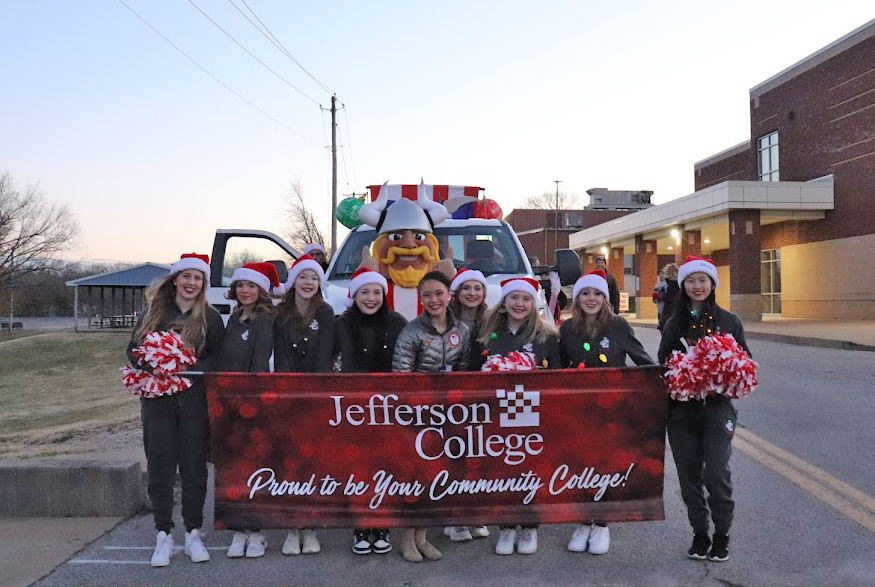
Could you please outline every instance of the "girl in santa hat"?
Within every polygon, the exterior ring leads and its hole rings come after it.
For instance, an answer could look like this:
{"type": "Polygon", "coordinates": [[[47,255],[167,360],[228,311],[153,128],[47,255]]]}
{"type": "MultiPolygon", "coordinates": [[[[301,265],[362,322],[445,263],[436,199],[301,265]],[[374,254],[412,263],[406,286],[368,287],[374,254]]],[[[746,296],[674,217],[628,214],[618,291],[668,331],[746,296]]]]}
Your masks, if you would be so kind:
{"type": "MultiPolygon", "coordinates": [[[[627,354],[636,365],[648,365],[654,362],[636,338],[632,329],[625,319],[615,314],[609,300],[609,288],[604,270],[597,269],[580,277],[574,285],[573,296],[572,318],[562,323],[559,330],[562,368],[625,367],[627,354]]],[[[572,552],[584,552],[588,550],[591,554],[606,554],[610,546],[610,533],[606,524],[584,523],[575,529],[566,547],[572,552]]]]}
{"type": "MultiPolygon", "coordinates": [[[[302,255],[290,268],[285,286],[286,294],[277,308],[274,324],[274,372],[311,373],[331,372],[335,342],[334,314],[330,305],[324,301],[322,293],[325,282],[325,276],[321,265],[309,255],[302,255]]],[[[288,533],[282,548],[283,554],[290,555],[318,553],[322,548],[313,529],[292,529],[288,533]]]]}
{"type": "MultiPolygon", "coordinates": [[[[274,345],[273,306],[270,294],[281,290],[276,269],[270,262],[258,263],[248,263],[234,271],[229,289],[225,298],[238,302],[228,321],[218,367],[221,371],[236,372],[269,372],[269,362],[274,345]]],[[[256,558],[265,555],[266,539],[259,527],[244,528],[230,528],[236,530],[226,554],[231,558],[256,558]]]]}
{"type": "MultiPolygon", "coordinates": [[[[501,283],[501,302],[490,312],[480,333],[480,342],[484,347],[485,359],[482,370],[492,370],[494,365],[502,364],[499,369],[561,368],[559,341],[555,328],[545,320],[538,310],[536,302],[540,285],[535,279],[521,277],[506,280],[501,283]],[[526,364],[507,365],[512,352],[523,358],[526,364]]],[[[507,555],[512,554],[515,547],[519,554],[534,554],[537,549],[537,525],[521,525],[518,544],[516,525],[500,527],[500,533],[495,549],[496,554],[507,555]]]]}
{"type": "MultiPolygon", "coordinates": [[[[158,532],[151,565],[157,567],[168,566],[173,550],[172,526],[173,488],[178,468],[182,486],[182,515],[185,527],[185,552],[194,563],[208,561],[210,556],[202,541],[201,530],[207,481],[208,414],[204,387],[199,379],[193,379],[191,387],[182,393],[141,399],[144,448],[147,457],[148,491],[152,503],[155,527],[158,532]]],[[[131,365],[146,370],[150,369],[131,353],[151,331],[176,331],[186,345],[197,356],[197,363],[189,370],[206,371],[213,369],[222,343],[224,327],[220,314],[206,302],[205,290],[209,285],[210,273],[209,258],[205,255],[185,254],[171,266],[170,274],[153,282],[144,294],[149,305],[138,321],[127,351],[131,365]]]]}
{"type": "MultiPolygon", "coordinates": [[[[351,276],[346,304],[348,309],[336,320],[336,331],[345,335],[336,337],[336,350],[340,355],[341,371],[345,373],[385,373],[391,371],[395,342],[407,322],[400,314],[389,309],[385,301],[388,286],[387,281],[381,274],[371,269],[362,267],[356,270],[351,276]]],[[[364,555],[372,553],[383,554],[390,552],[392,548],[389,539],[389,530],[385,528],[355,529],[352,549],[354,553],[364,555]]]]}
{"type": "MultiPolygon", "coordinates": [[[[467,369],[470,352],[470,333],[467,326],[458,320],[449,308],[451,280],[441,271],[432,271],[424,275],[418,286],[418,291],[423,312],[404,327],[396,342],[392,367],[392,372],[438,372],[463,371],[467,369]]],[[[410,562],[420,562],[424,559],[437,560],[442,558],[442,553],[427,540],[427,528],[405,528],[402,533],[401,548],[403,558],[410,562]]]]}
{"type": "MultiPolygon", "coordinates": [[[[726,561],[729,556],[729,532],[733,517],[734,507],[729,461],[737,417],[737,411],[728,397],[716,393],[705,400],[669,401],[667,431],[688,516],[694,535],[688,556],[696,560],[726,561]],[[709,534],[709,516],[714,525],[713,541],[709,534]]],[[[718,306],[715,297],[715,290],[720,285],[716,268],[711,260],[689,256],[678,270],[679,294],[672,308],[672,314],[664,325],[658,355],[660,363],[665,363],[674,350],[685,352],[685,344],[694,345],[702,338],[715,333],[732,334],[737,342],[749,354],[741,321],[736,315],[718,306]]]]}
{"type": "MultiPolygon", "coordinates": [[[[468,327],[471,334],[471,350],[468,369],[473,370],[479,370],[483,360],[482,352],[483,348],[482,344],[476,340],[487,310],[486,298],[487,288],[487,281],[482,271],[460,268],[451,282],[451,291],[453,295],[449,308],[457,319],[468,327]]],[[[445,528],[444,533],[451,541],[458,542],[471,540],[475,538],[490,536],[486,526],[458,526],[445,528]]]]}

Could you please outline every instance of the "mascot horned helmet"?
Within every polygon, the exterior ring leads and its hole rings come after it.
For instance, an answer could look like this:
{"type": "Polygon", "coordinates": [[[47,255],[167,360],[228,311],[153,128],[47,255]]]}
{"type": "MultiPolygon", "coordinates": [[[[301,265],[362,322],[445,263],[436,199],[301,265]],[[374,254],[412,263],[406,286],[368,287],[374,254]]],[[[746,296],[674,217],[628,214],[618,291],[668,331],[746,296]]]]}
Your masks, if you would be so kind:
{"type": "Polygon", "coordinates": [[[449,215],[444,205],[434,202],[423,181],[420,182],[416,202],[400,196],[397,200],[389,202],[388,182],[383,184],[376,200],[363,206],[359,211],[359,217],[362,222],[375,228],[378,235],[372,246],[373,263],[368,263],[368,259],[363,259],[363,265],[369,264],[396,285],[405,288],[415,288],[426,273],[435,269],[444,270],[438,264],[439,245],[433,233],[434,226],[444,221],[449,215]]]}

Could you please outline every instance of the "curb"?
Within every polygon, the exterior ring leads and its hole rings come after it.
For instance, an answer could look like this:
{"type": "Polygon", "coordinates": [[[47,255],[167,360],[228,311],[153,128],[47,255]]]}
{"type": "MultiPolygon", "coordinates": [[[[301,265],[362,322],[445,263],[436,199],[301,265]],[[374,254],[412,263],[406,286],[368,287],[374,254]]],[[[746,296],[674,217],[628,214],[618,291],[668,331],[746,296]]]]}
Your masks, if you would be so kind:
{"type": "MultiPolygon", "coordinates": [[[[875,346],[861,344],[849,341],[836,340],[771,333],[758,332],[745,330],[745,338],[751,340],[762,340],[802,346],[871,352],[875,352],[875,346]]],[[[631,326],[636,327],[656,329],[657,324],[629,322],[631,326]]]]}
{"type": "Polygon", "coordinates": [[[143,493],[143,475],[139,461],[112,461],[40,459],[17,461],[0,461],[0,516],[37,517],[128,517],[141,511],[144,505],[143,493]]]}

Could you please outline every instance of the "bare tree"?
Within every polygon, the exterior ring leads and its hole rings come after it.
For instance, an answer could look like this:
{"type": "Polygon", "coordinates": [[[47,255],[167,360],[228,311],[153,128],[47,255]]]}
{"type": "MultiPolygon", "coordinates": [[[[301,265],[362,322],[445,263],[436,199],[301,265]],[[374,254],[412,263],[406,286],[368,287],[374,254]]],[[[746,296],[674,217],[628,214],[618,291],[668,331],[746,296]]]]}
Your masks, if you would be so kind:
{"type": "Polygon", "coordinates": [[[295,179],[290,185],[288,194],[286,196],[286,214],[287,230],[286,235],[288,242],[299,250],[309,243],[318,243],[324,245],[325,239],[318,227],[313,214],[307,209],[299,179],[295,179]]]}
{"type": "Polygon", "coordinates": [[[47,202],[44,192],[36,185],[29,186],[22,191],[18,189],[13,178],[7,171],[0,175],[0,289],[9,288],[25,276],[58,269],[57,260],[59,254],[74,247],[77,243],[80,232],[78,224],[69,208],[63,204],[47,202]]]}
{"type": "Polygon", "coordinates": [[[525,199],[523,203],[524,207],[531,209],[553,210],[574,209],[578,204],[579,196],[560,191],[558,195],[558,206],[556,192],[551,192],[547,191],[537,196],[530,196],[525,199]]]}

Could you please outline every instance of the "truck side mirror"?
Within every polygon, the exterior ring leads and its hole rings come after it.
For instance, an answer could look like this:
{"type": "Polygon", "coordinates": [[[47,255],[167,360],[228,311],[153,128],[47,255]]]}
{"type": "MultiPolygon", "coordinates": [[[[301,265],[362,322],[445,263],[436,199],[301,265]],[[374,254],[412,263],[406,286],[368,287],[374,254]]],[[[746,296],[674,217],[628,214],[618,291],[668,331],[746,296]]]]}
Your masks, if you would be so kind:
{"type": "Polygon", "coordinates": [[[274,265],[277,271],[280,284],[284,284],[288,277],[288,270],[287,266],[285,262],[281,260],[268,260],[267,263],[274,265]]]}
{"type": "Polygon", "coordinates": [[[568,249],[556,249],[555,254],[556,264],[554,269],[559,275],[561,285],[573,285],[581,275],[581,261],[579,256],[574,250],[568,249]]]}

